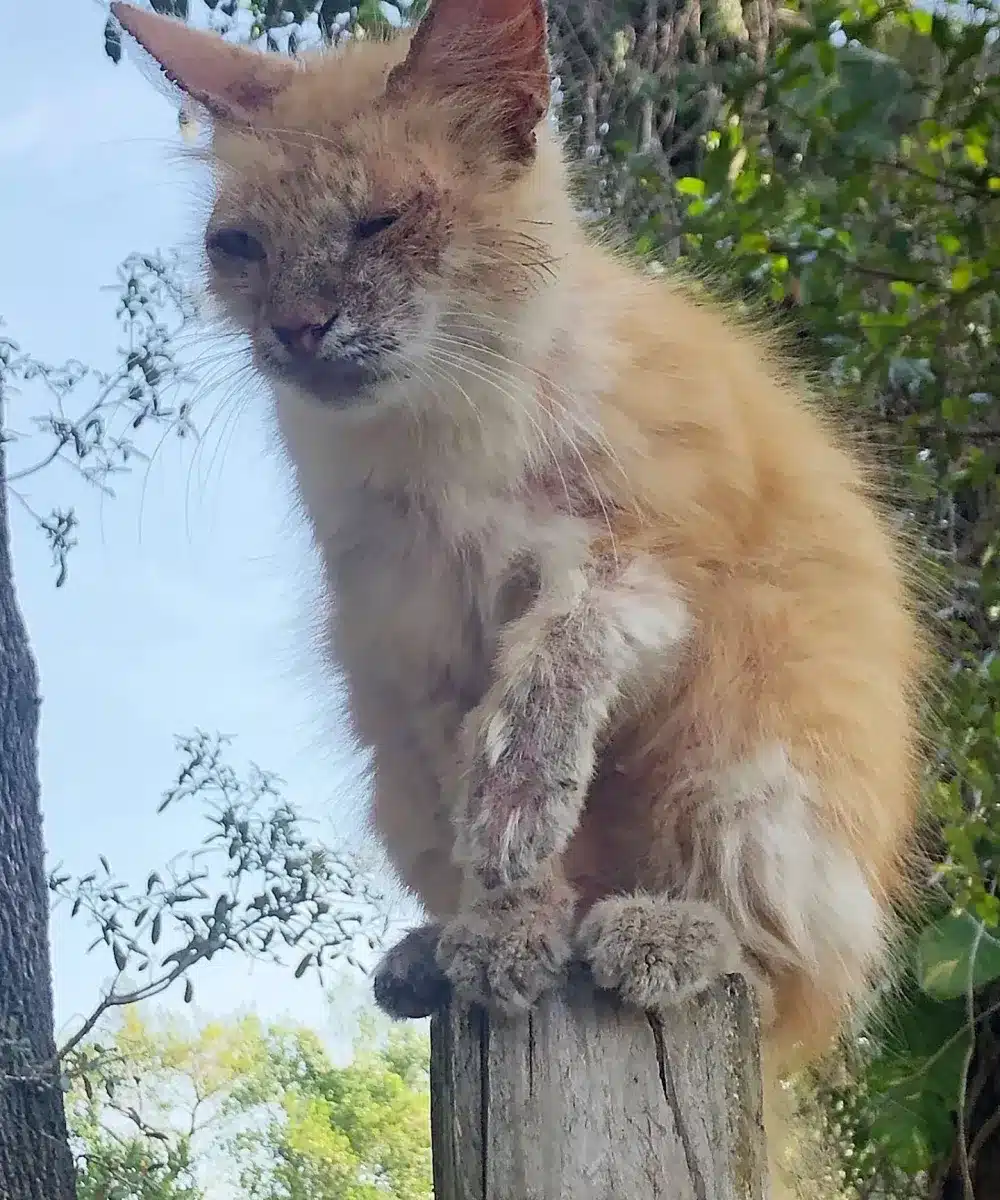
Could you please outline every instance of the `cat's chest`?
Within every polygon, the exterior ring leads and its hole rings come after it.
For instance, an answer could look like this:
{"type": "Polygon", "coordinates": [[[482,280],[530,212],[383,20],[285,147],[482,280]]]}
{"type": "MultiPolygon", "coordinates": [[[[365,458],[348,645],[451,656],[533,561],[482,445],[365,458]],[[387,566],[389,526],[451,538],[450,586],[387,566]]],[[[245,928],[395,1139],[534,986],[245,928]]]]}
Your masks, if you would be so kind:
{"type": "Polygon", "coordinates": [[[533,584],[523,525],[512,512],[484,521],[443,519],[440,513],[418,509],[397,500],[375,498],[359,505],[326,548],[332,603],[331,619],[332,653],[345,672],[359,734],[372,745],[380,742],[387,722],[423,725],[430,721],[446,739],[453,736],[464,714],[477,704],[489,685],[491,667],[501,627],[530,604],[533,584]]]}

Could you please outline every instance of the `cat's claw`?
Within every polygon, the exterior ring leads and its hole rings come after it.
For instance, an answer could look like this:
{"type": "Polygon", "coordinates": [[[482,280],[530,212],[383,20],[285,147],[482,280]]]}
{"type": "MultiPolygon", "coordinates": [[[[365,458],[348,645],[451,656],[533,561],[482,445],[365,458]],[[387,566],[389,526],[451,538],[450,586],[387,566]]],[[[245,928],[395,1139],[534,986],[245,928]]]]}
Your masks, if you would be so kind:
{"type": "Polygon", "coordinates": [[[590,967],[597,986],[616,992],[627,1002],[643,1009],[655,1009],[676,1004],[708,988],[718,976],[743,971],[743,956],[735,934],[727,918],[711,904],[695,901],[679,901],[659,896],[617,896],[598,902],[585,917],[577,932],[577,950],[590,967]]]}
{"type": "Polygon", "coordinates": [[[395,1019],[409,1019],[426,1017],[443,1008],[450,998],[451,986],[436,961],[436,954],[442,926],[435,924],[427,924],[412,930],[384,956],[375,972],[373,983],[374,997],[379,1008],[395,1019]]]}
{"type": "Polygon", "coordinates": [[[459,996],[506,1014],[513,1014],[529,1009],[542,993],[559,985],[570,956],[571,898],[557,894],[548,884],[492,893],[450,921],[442,931],[437,953],[438,962],[459,996]]]}

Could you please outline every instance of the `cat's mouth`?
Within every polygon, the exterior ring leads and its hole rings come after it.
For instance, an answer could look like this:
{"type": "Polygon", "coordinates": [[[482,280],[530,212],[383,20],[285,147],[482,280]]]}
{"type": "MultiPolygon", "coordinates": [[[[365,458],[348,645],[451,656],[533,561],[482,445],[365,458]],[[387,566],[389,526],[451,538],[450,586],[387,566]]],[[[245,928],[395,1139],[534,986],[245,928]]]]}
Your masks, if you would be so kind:
{"type": "Polygon", "coordinates": [[[290,358],[282,362],[272,355],[265,355],[265,364],[267,369],[283,381],[293,383],[321,403],[344,408],[364,402],[378,387],[392,377],[389,372],[374,362],[341,357],[331,359],[319,358],[290,358]]]}

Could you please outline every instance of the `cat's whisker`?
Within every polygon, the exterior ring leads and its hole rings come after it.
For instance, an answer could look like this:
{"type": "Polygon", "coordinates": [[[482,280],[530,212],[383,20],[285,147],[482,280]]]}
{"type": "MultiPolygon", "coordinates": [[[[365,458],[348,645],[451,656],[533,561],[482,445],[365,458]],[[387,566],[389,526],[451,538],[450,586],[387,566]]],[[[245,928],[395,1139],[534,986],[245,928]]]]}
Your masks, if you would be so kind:
{"type": "Polygon", "coordinates": [[[220,486],[224,475],[229,453],[242,417],[248,409],[252,401],[253,395],[252,385],[253,381],[252,377],[243,381],[242,386],[229,405],[230,412],[223,425],[218,438],[218,449],[210,464],[206,484],[210,484],[218,461],[217,479],[220,486]]]}
{"type": "Polygon", "coordinates": [[[175,426],[168,425],[163,431],[146,463],[146,468],[143,474],[137,517],[137,526],[138,536],[141,543],[147,493],[151,473],[161,451],[168,440],[175,432],[175,426]]]}
{"type": "MultiPolygon", "coordinates": [[[[208,489],[213,477],[221,479],[223,473],[226,456],[241,415],[246,411],[247,395],[242,389],[234,389],[234,393],[222,409],[223,418],[216,437],[214,450],[202,476],[197,482],[197,493],[200,504],[204,504],[207,498],[208,489]],[[219,473],[215,474],[217,461],[219,465],[219,473]]],[[[185,495],[185,527],[189,537],[193,527],[193,503],[195,474],[190,472],[185,495]]]]}
{"type": "Polygon", "coordinates": [[[191,529],[192,490],[199,475],[199,464],[206,454],[210,436],[221,420],[212,456],[197,486],[203,489],[212,471],[222,438],[235,410],[239,410],[242,403],[242,391],[256,381],[251,363],[240,364],[224,381],[215,381],[212,385],[212,390],[219,390],[221,394],[209,419],[200,436],[190,464],[185,486],[185,527],[189,537],[191,529]]]}
{"type": "Polygon", "coordinates": [[[492,311],[472,312],[468,307],[457,309],[442,308],[438,315],[442,318],[464,317],[466,319],[473,315],[481,317],[484,322],[489,322],[498,327],[504,326],[511,330],[518,331],[522,330],[522,323],[511,318],[505,318],[492,311]]]}
{"type": "Polygon", "coordinates": [[[214,469],[215,458],[219,451],[220,441],[228,424],[233,408],[242,405],[255,378],[253,370],[249,365],[243,365],[235,370],[226,378],[217,382],[212,389],[221,393],[211,419],[200,444],[204,452],[208,452],[209,437],[221,415],[223,424],[218,428],[212,457],[206,466],[202,479],[202,485],[207,483],[214,469]]]}
{"type": "Polygon", "coordinates": [[[466,267],[471,279],[484,269],[503,272],[503,268],[498,264],[505,264],[514,269],[514,275],[525,274],[535,276],[538,281],[554,278],[554,270],[555,260],[544,258],[533,260],[516,257],[504,253],[496,246],[477,248],[475,255],[466,267]]]}
{"type": "MultiPolygon", "coordinates": [[[[405,361],[406,369],[422,380],[426,385],[432,397],[438,401],[442,400],[436,388],[437,381],[426,365],[418,363],[411,357],[407,357],[405,361]]],[[[412,416],[417,433],[418,443],[422,436],[423,424],[419,412],[404,387],[402,393],[408,410],[412,416]]],[[[402,378],[397,375],[397,381],[401,382],[402,378]]]]}
{"type": "Polygon", "coordinates": [[[572,422],[593,438],[598,448],[604,451],[610,460],[626,478],[624,467],[597,419],[584,411],[579,402],[565,387],[538,369],[522,363],[499,351],[483,346],[471,339],[456,337],[439,330],[432,336],[435,341],[446,340],[463,348],[485,354],[519,370],[526,371],[535,376],[546,390],[546,399],[559,407],[572,422]],[[569,403],[563,404],[553,392],[562,394],[569,403]]]}
{"type": "MultiPolygon", "coordinates": [[[[614,560],[617,565],[619,558],[616,538],[603,492],[571,432],[558,419],[554,413],[549,413],[564,441],[579,463],[588,480],[592,497],[599,507],[607,530],[614,560]]],[[[484,364],[479,364],[485,373],[478,376],[484,382],[490,383],[517,404],[520,410],[531,422],[536,431],[542,434],[554,464],[559,472],[572,512],[572,504],[567,483],[559,461],[548,438],[541,432],[541,427],[522,400],[507,389],[500,386],[495,380],[502,379],[524,386],[524,382],[515,375],[484,364]]],[[[463,364],[469,370],[470,359],[435,346],[435,354],[447,353],[453,355],[456,362],[463,364]]]]}
{"type": "MultiPolygon", "coordinates": [[[[485,431],[485,427],[481,412],[469,394],[452,374],[446,372],[433,354],[429,358],[429,365],[435,368],[440,379],[444,382],[451,385],[461,395],[474,415],[481,430],[485,431]]],[[[440,403],[443,399],[440,393],[435,393],[435,397],[440,403]]]]}
{"type": "MultiPolygon", "coordinates": [[[[531,412],[529,407],[522,402],[520,398],[499,383],[496,378],[476,370],[476,365],[466,358],[438,348],[433,351],[435,355],[444,357],[454,365],[493,387],[516,405],[519,411],[526,418],[541,440],[546,451],[559,476],[566,499],[569,512],[574,513],[573,499],[559,457],[545,431],[531,412]]],[[[609,533],[614,537],[609,525],[609,533]]]]}

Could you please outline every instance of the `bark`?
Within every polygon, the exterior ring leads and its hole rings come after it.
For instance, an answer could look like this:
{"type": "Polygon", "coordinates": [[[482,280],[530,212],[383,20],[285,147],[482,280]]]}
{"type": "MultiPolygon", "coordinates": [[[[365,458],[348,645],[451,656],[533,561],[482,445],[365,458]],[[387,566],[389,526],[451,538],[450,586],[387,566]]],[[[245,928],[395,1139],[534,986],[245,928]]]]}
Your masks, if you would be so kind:
{"type": "Polygon", "coordinates": [[[626,1008],[577,977],[564,994],[547,995],[532,1013],[516,1021],[491,1018],[480,1009],[455,1005],[432,1020],[431,1091],[435,1200],[762,1200],[766,1190],[757,1017],[749,988],[741,978],[732,977],[661,1018],[626,1008]]]}
{"type": "MultiPolygon", "coordinates": [[[[4,1200],[70,1200],[75,1196],[74,1165],[68,1144],[63,1099],[55,1057],[49,938],[49,901],[45,871],[37,767],[38,690],[36,669],[15,594],[12,576],[3,447],[0,441],[0,1197],[4,1200]]],[[[2,426],[2,398],[0,394],[0,430],[2,426]]]]}

